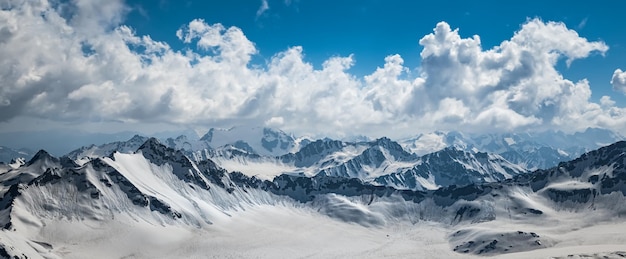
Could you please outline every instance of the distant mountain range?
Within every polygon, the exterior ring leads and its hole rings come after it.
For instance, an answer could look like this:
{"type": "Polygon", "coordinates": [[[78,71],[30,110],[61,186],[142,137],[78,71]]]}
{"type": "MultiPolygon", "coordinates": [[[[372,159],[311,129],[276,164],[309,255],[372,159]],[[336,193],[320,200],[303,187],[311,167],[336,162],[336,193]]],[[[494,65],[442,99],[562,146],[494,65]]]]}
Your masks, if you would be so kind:
{"type": "Polygon", "coordinates": [[[538,133],[530,133],[516,134],[512,133],[498,134],[466,134],[458,132],[437,132],[426,134],[422,134],[412,138],[404,139],[399,141],[405,149],[418,154],[426,154],[451,146],[468,151],[494,153],[500,155],[509,161],[522,166],[531,170],[555,166],[560,162],[573,159],[588,151],[625,139],[625,137],[609,130],[593,128],[589,128],[583,132],[571,134],[550,131],[538,133]]]}
{"type": "Polygon", "coordinates": [[[34,154],[34,152],[28,149],[23,148],[19,149],[14,149],[4,146],[0,146],[0,163],[10,163],[17,159],[22,159],[26,160],[31,159],[34,154]]]}
{"type": "MultiPolygon", "coordinates": [[[[622,139],[621,135],[607,130],[589,129],[582,133],[566,134],[559,132],[548,132],[532,134],[501,134],[475,135],[456,132],[436,132],[398,141],[382,138],[374,140],[344,141],[328,139],[313,140],[305,138],[298,138],[279,130],[259,127],[237,127],[229,129],[211,129],[202,137],[196,138],[183,135],[173,138],[166,138],[161,141],[164,145],[182,152],[194,161],[210,160],[229,171],[238,171],[247,175],[269,180],[281,174],[313,176],[318,174],[359,179],[369,183],[415,190],[435,189],[442,186],[499,181],[521,173],[552,167],[563,161],[571,160],[585,152],[622,139]],[[448,172],[462,170],[472,173],[458,176],[448,172]]],[[[70,152],[67,156],[80,164],[95,158],[107,156],[114,152],[131,153],[149,138],[137,135],[128,140],[88,146],[70,152]]]]}

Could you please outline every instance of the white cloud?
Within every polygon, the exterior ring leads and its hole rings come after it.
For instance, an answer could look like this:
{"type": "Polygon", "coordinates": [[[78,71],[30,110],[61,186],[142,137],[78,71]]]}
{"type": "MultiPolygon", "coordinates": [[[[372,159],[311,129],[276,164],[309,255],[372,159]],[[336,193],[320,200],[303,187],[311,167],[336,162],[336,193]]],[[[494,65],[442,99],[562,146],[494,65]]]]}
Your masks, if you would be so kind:
{"type": "Polygon", "coordinates": [[[265,122],[265,126],[270,127],[280,127],[284,124],[284,120],[283,117],[271,117],[270,119],[265,122]]]}
{"type": "Polygon", "coordinates": [[[456,30],[452,30],[447,23],[438,23],[432,34],[427,35],[419,41],[424,48],[421,54],[422,60],[422,71],[425,78],[425,93],[432,101],[451,97],[456,98],[470,108],[471,112],[468,116],[476,119],[474,125],[506,130],[555,126],[562,127],[569,121],[561,119],[572,116],[577,117],[579,113],[585,113],[590,95],[590,90],[586,80],[575,83],[563,78],[555,68],[558,58],[564,58],[570,63],[576,59],[587,57],[593,52],[604,53],[608,48],[603,42],[589,42],[574,31],[567,29],[564,24],[533,19],[524,24],[511,40],[502,42],[499,46],[489,50],[482,50],[479,36],[462,39],[456,30]]]}
{"type": "Polygon", "coordinates": [[[626,71],[622,71],[621,69],[615,69],[614,73],[610,82],[612,85],[614,90],[626,94],[626,71]]]}
{"type": "Polygon", "coordinates": [[[261,6],[259,8],[256,13],[256,17],[258,18],[259,17],[268,10],[269,10],[269,5],[267,0],[262,0],[261,2],[261,6]]]}
{"type": "Polygon", "coordinates": [[[609,108],[615,105],[615,101],[614,101],[608,96],[602,96],[600,100],[600,103],[602,107],[609,108]]]}
{"type": "Polygon", "coordinates": [[[222,24],[208,25],[201,19],[197,19],[190,22],[188,26],[180,29],[176,32],[177,37],[187,43],[197,39],[197,47],[199,50],[210,51],[214,59],[222,59],[215,61],[233,62],[243,66],[247,65],[250,60],[252,55],[258,53],[253,43],[249,41],[240,29],[235,27],[231,27],[227,29],[222,24]]]}
{"type": "MultiPolygon", "coordinates": [[[[391,55],[384,59],[384,64],[369,75],[358,77],[347,72],[354,64],[353,56],[328,58],[319,69],[304,61],[304,49],[293,47],[274,55],[265,67],[250,66],[250,60],[259,51],[239,28],[207,23],[200,19],[191,21],[175,33],[189,48],[182,51],[173,50],[167,43],[155,41],[148,35],[136,35],[132,28],[120,24],[126,8],[120,1],[89,2],[74,6],[69,16],[58,7],[41,1],[22,3],[0,10],[0,90],[0,121],[9,122],[16,118],[35,117],[78,123],[86,121],[116,121],[140,123],[165,123],[200,128],[249,124],[275,126],[299,134],[342,136],[353,134],[399,136],[434,130],[498,131],[557,129],[570,131],[592,126],[626,129],[626,110],[616,106],[609,96],[598,103],[590,102],[591,90],[587,80],[574,82],[563,77],[555,68],[559,58],[569,63],[596,53],[604,54],[609,48],[602,42],[590,42],[561,23],[529,20],[510,39],[491,49],[483,50],[479,37],[463,38],[445,22],[438,23],[433,32],[420,39],[422,61],[417,75],[411,75],[401,55],[391,55]],[[90,15],[99,15],[92,21],[78,22],[90,15]],[[97,14],[100,4],[104,11],[97,14]]],[[[614,88],[625,89],[624,73],[617,69],[612,81],[614,88]]]]}

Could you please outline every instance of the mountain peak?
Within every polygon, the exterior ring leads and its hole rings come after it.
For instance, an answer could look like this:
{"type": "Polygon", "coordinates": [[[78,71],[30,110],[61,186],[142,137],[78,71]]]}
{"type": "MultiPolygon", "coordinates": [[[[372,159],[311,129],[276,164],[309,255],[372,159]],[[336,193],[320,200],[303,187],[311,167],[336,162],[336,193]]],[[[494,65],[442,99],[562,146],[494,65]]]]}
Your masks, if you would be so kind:
{"type": "Polygon", "coordinates": [[[132,138],[127,141],[129,142],[145,142],[147,138],[147,137],[136,134],[132,138]]]}
{"type": "Polygon", "coordinates": [[[392,140],[387,137],[381,137],[377,139],[373,142],[380,143],[388,143],[392,141],[392,140]]]}
{"type": "Polygon", "coordinates": [[[386,137],[381,137],[372,142],[374,144],[379,146],[384,147],[388,149],[399,150],[403,150],[403,148],[396,142],[386,137]]]}
{"type": "Polygon", "coordinates": [[[165,145],[161,144],[159,140],[153,137],[151,137],[145,141],[137,150],[160,150],[167,149],[167,147],[165,145]]]}
{"type": "Polygon", "coordinates": [[[215,130],[214,128],[211,128],[207,133],[200,138],[201,141],[211,142],[213,137],[213,134],[215,130]]]}
{"type": "Polygon", "coordinates": [[[148,139],[145,143],[138,148],[136,154],[139,150],[144,157],[152,162],[157,165],[161,165],[165,163],[169,163],[171,164],[178,163],[182,163],[184,167],[190,168],[192,167],[191,163],[187,157],[182,153],[182,151],[171,148],[161,143],[155,138],[153,137],[148,139]]]}
{"type": "Polygon", "coordinates": [[[49,154],[48,152],[42,149],[40,150],[39,150],[27,164],[28,165],[30,166],[38,161],[44,161],[48,160],[49,161],[58,162],[58,159],[49,154]]]}

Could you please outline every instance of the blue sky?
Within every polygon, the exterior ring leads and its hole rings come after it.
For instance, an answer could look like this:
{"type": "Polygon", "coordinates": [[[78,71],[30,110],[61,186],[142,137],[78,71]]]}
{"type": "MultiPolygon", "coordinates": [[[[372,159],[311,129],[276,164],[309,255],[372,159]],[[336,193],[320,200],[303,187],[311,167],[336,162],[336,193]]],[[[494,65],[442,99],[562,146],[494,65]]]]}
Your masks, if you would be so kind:
{"type": "Polygon", "coordinates": [[[262,65],[273,55],[292,46],[303,46],[306,60],[318,68],[328,57],[354,54],[355,64],[350,71],[358,76],[368,74],[384,64],[384,57],[393,54],[399,54],[404,58],[406,67],[417,69],[420,63],[418,39],[433,31],[434,25],[441,21],[449,23],[452,28],[458,28],[462,37],[480,36],[483,48],[489,49],[512,37],[514,32],[529,18],[540,18],[545,21],[555,21],[562,22],[585,38],[604,41],[610,48],[605,56],[597,55],[573,62],[569,68],[562,61],[558,68],[566,77],[575,80],[587,78],[593,90],[593,99],[597,100],[605,94],[622,104],[626,104],[626,98],[621,94],[617,94],[611,89],[610,80],[615,68],[626,66],[626,33],[620,30],[619,24],[626,24],[626,16],[622,14],[626,4],[618,1],[596,1],[592,4],[566,3],[562,1],[524,1],[504,3],[500,1],[434,1],[374,0],[356,1],[267,0],[269,8],[257,16],[263,3],[259,0],[211,1],[176,1],[162,0],[157,4],[153,1],[134,1],[127,1],[132,10],[125,21],[140,34],[151,35],[154,39],[168,42],[174,48],[182,49],[186,47],[175,35],[176,30],[193,19],[200,18],[211,24],[220,23],[241,28],[248,38],[255,43],[259,51],[253,62],[262,65]]]}
{"type": "Polygon", "coordinates": [[[297,135],[344,137],[354,135],[404,137],[437,130],[460,130],[479,133],[559,130],[568,132],[581,131],[589,127],[607,128],[626,134],[626,35],[620,28],[626,21],[622,13],[626,4],[612,1],[596,1],[591,4],[574,2],[530,1],[503,4],[499,1],[386,1],[266,0],[210,1],[62,0],[0,2],[0,124],[0,133],[64,129],[100,132],[135,131],[148,134],[160,131],[193,130],[202,134],[211,127],[260,126],[279,128],[297,135]]]}

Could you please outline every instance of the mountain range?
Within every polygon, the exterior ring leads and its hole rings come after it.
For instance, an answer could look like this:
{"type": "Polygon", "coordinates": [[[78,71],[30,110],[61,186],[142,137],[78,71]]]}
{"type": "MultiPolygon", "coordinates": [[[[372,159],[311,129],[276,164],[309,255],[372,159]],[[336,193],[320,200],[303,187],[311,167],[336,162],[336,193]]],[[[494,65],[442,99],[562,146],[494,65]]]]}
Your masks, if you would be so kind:
{"type": "Polygon", "coordinates": [[[626,142],[618,141],[619,135],[606,131],[591,129],[577,135],[555,133],[552,138],[543,135],[515,134],[471,136],[455,132],[427,134],[397,142],[387,138],[352,141],[296,138],[278,130],[255,128],[243,130],[211,130],[198,140],[184,136],[161,140],[139,136],[123,141],[83,147],[61,157],[54,157],[42,149],[29,159],[13,159],[12,163],[0,163],[0,256],[21,258],[152,257],[190,257],[209,254],[219,257],[324,257],[361,255],[372,258],[384,256],[404,257],[418,253],[439,257],[497,255],[527,258],[556,254],[576,243],[590,246],[578,255],[619,256],[626,235],[605,229],[624,225],[620,217],[626,213],[626,142]],[[289,244],[289,249],[281,252],[265,250],[263,244],[289,244]],[[414,244],[437,244],[431,249],[420,249],[414,244]],[[328,240],[342,240],[343,247],[337,246],[328,240]],[[368,253],[372,244],[386,243],[368,253]],[[593,239],[582,241],[589,233],[595,233],[593,239]],[[340,229],[341,234],[331,235],[332,229],[340,229]],[[428,153],[420,154],[429,145],[433,147],[428,153]],[[611,237],[617,241],[607,245],[611,237]]]}

